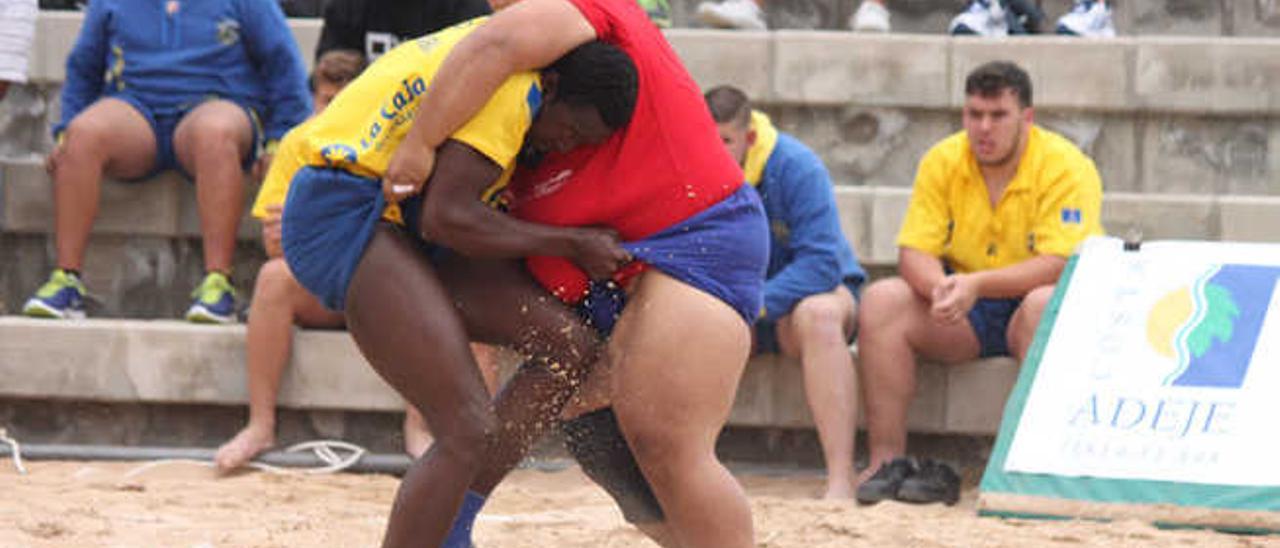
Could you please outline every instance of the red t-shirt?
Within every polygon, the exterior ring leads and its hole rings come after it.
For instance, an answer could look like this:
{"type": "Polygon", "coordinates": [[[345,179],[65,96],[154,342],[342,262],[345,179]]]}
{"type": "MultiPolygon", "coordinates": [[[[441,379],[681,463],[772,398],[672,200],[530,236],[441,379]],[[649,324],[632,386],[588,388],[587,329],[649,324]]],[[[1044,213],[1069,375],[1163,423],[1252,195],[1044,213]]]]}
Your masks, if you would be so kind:
{"type": "MultiPolygon", "coordinates": [[[[518,170],[509,188],[513,215],[524,220],[558,226],[600,226],[615,229],[625,241],[638,240],[670,227],[723,200],[743,185],[744,175],[723,145],[700,90],[656,26],[633,0],[570,0],[592,25],[599,39],[620,48],[632,58],[638,72],[638,95],[634,113],[628,125],[602,144],[548,156],[535,168],[518,170]]],[[[586,292],[586,275],[564,258],[533,257],[527,262],[532,273],[543,285],[562,299],[575,303],[586,292]]],[[[624,272],[633,275],[639,271],[632,267],[624,272]]]]}

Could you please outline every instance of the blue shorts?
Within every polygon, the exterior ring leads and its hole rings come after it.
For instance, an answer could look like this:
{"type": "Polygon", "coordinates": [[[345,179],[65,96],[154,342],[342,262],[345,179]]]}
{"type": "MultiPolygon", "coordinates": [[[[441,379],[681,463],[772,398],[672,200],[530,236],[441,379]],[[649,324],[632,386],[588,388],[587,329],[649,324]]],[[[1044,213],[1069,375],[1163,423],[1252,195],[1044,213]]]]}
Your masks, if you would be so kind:
{"type": "MultiPolygon", "coordinates": [[[[753,354],[772,354],[781,353],[781,346],[777,336],[777,322],[761,319],[754,324],[754,339],[753,354]]],[[[860,290],[864,280],[857,277],[848,277],[841,282],[850,292],[856,303],[860,302],[860,290]]],[[[856,337],[856,329],[850,335],[847,341],[851,345],[856,337]]]]}
{"type": "Polygon", "coordinates": [[[347,288],[386,206],[379,180],[354,175],[341,169],[305,167],[297,172],[291,182],[283,211],[282,226],[282,245],[286,262],[298,282],[331,310],[343,311],[347,288]]]}
{"type": "MultiPolygon", "coordinates": [[[[177,158],[173,138],[177,126],[185,116],[205,101],[199,101],[183,105],[173,112],[157,113],[138,99],[126,93],[119,93],[109,97],[126,102],[136,110],[146,119],[152,130],[156,143],[156,158],[151,172],[133,181],[145,180],[170,169],[178,171],[188,179],[193,177],[183,169],[177,158]]],[[[254,163],[262,146],[263,133],[260,118],[254,109],[239,104],[251,121],[252,145],[241,166],[246,172],[254,163]]]]}
{"type": "Polygon", "coordinates": [[[679,223],[641,240],[624,243],[624,247],[638,259],[682,282],[713,295],[731,306],[750,327],[758,315],[762,303],[764,279],[768,258],[769,229],[763,207],[757,193],[745,183],[739,190],[718,203],[679,223]]]}
{"type": "Polygon", "coordinates": [[[979,298],[968,314],[968,319],[980,344],[980,357],[1010,356],[1006,334],[1010,319],[1021,303],[1022,298],[994,299],[987,299],[979,298]]]}

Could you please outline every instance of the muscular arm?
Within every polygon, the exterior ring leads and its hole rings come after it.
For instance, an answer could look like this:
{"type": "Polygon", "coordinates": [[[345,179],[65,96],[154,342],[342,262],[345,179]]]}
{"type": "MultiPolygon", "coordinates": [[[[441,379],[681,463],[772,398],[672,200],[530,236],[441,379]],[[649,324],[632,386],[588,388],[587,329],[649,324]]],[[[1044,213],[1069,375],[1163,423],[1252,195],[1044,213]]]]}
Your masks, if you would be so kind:
{"type": "Polygon", "coordinates": [[[461,142],[449,140],[437,152],[437,167],[430,179],[424,201],[420,231],[425,239],[442,244],[468,256],[499,258],[515,258],[535,255],[568,257],[595,277],[606,277],[628,256],[610,232],[594,229],[564,228],[525,222],[505,214],[481,202],[478,197],[501,176],[501,168],[485,156],[461,142]]]}
{"type": "MultiPolygon", "coordinates": [[[[433,79],[418,112],[431,112],[432,116],[418,116],[396,155],[429,156],[448,137],[474,115],[507,77],[517,72],[546,66],[574,48],[595,38],[595,31],[585,17],[567,0],[524,0],[499,12],[455,46],[433,79]]],[[[427,173],[418,173],[393,161],[387,175],[392,184],[411,184],[414,177],[424,177],[427,173]]]]}

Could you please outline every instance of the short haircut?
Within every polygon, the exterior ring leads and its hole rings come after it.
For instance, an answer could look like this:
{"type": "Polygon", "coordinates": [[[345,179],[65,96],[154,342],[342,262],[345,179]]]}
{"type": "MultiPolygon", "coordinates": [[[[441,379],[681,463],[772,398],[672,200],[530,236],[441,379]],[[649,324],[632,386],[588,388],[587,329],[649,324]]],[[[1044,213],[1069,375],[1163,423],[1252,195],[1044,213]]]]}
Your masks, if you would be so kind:
{"type": "Polygon", "coordinates": [[[616,130],[626,125],[632,117],[638,94],[638,72],[631,58],[618,47],[598,41],[590,41],[575,48],[551,64],[546,70],[558,74],[559,80],[554,99],[572,105],[594,107],[609,128],[616,130]]]}
{"type": "Polygon", "coordinates": [[[728,85],[720,85],[709,90],[703,95],[713,119],[717,124],[733,122],[740,128],[744,129],[749,127],[752,108],[749,98],[741,89],[728,85]]]}
{"type": "Polygon", "coordinates": [[[309,79],[309,85],[313,93],[320,82],[332,84],[340,87],[345,85],[359,76],[366,66],[366,60],[362,52],[346,49],[334,49],[321,54],[309,79]]]}
{"type": "Polygon", "coordinates": [[[1033,106],[1032,95],[1032,83],[1027,73],[1017,65],[1009,61],[993,61],[983,64],[975,69],[967,76],[965,84],[965,96],[977,95],[988,98],[997,96],[1007,89],[1014,91],[1022,109],[1033,106]]]}

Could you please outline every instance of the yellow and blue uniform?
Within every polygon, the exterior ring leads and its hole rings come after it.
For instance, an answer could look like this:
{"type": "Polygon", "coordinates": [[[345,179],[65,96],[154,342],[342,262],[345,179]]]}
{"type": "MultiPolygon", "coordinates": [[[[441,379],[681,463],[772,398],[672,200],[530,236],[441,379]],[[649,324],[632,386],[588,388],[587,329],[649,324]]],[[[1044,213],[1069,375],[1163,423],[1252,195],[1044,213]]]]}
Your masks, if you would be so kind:
{"type": "MultiPolygon", "coordinates": [[[[420,199],[405,201],[405,215],[393,204],[385,204],[380,181],[390,160],[412,125],[424,92],[451,49],[483,21],[481,17],[400,45],[381,57],[339,93],[327,109],[296,132],[296,171],[287,193],[282,236],[286,260],[300,283],[331,309],[342,310],[347,284],[379,219],[416,226],[415,214],[420,210],[420,199]]],[[[540,74],[526,71],[507,78],[481,110],[449,138],[466,144],[505,169],[503,175],[486,193],[485,199],[494,197],[512,174],[518,153],[542,101],[540,74]]]]}
{"type": "MultiPolygon", "coordinates": [[[[949,271],[968,273],[1011,266],[1041,255],[1069,256],[1086,237],[1104,234],[1100,218],[1103,186],[1093,161],[1066,138],[1033,125],[1016,173],[994,206],[967,136],[963,131],[952,135],[932,147],[921,160],[908,209],[897,242],[900,247],[912,248],[940,258],[949,271]]],[[[1021,299],[983,299],[975,307],[969,318],[978,333],[984,356],[1002,353],[1005,325],[1021,299]]]]}
{"type": "Polygon", "coordinates": [[[304,137],[308,126],[313,119],[309,119],[291,130],[280,140],[266,174],[251,209],[251,215],[258,219],[265,219],[267,215],[267,207],[284,204],[292,178],[303,166],[303,153],[304,137]]]}

